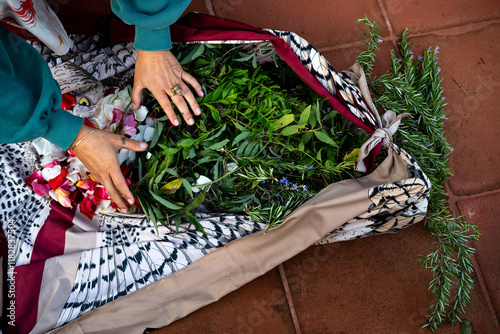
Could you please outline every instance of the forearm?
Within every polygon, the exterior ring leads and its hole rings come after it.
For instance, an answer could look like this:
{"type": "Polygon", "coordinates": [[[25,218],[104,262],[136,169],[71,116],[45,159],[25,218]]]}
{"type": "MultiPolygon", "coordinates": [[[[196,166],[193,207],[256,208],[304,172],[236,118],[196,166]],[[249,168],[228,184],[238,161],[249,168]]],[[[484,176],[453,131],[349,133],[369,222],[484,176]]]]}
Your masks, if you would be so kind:
{"type": "Polygon", "coordinates": [[[136,26],[136,33],[134,45],[136,49],[150,51],[167,50],[171,48],[171,42],[169,26],[176,21],[188,6],[191,0],[168,0],[154,1],[132,0],[111,0],[112,11],[126,23],[136,26]]]}
{"type": "Polygon", "coordinates": [[[43,137],[64,149],[68,148],[74,140],[80,130],[83,120],[61,109],[61,93],[58,85],[53,78],[50,69],[41,55],[23,40],[3,27],[0,28],[0,142],[7,143],[28,141],[39,137],[43,137]]]}

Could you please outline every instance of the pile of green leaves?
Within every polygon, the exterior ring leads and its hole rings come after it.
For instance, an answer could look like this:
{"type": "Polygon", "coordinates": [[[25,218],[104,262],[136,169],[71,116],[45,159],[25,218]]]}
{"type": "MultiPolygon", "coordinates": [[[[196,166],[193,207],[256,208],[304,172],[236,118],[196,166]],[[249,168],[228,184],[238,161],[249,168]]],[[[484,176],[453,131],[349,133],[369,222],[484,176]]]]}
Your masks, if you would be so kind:
{"type": "Polygon", "coordinates": [[[402,34],[397,53],[392,50],[391,55],[392,65],[389,71],[378,78],[371,75],[378,44],[381,40],[376,23],[368,21],[366,17],[357,22],[365,25],[365,34],[370,38],[365,42],[369,48],[358,56],[358,61],[365,70],[375,104],[381,110],[394,110],[399,113],[408,112],[413,118],[404,119],[393,140],[400,145],[414,157],[431,181],[433,186],[429,202],[428,212],[425,222],[435,240],[435,249],[422,259],[423,266],[431,271],[433,276],[429,289],[435,296],[437,302],[430,307],[431,313],[427,324],[433,331],[447,318],[452,323],[460,322],[459,314],[463,312],[470,299],[470,293],[474,283],[471,274],[473,270],[472,257],[475,249],[468,245],[478,240],[479,234],[477,226],[469,222],[466,218],[452,216],[446,202],[445,181],[451,174],[447,166],[449,154],[453,151],[444,137],[443,122],[445,118],[443,90],[441,86],[440,69],[437,64],[439,47],[426,50],[422,56],[415,57],[410,49],[406,29],[402,34]]]}
{"type": "Polygon", "coordinates": [[[184,223],[194,224],[198,229],[203,230],[194,215],[202,202],[212,211],[243,212],[271,227],[277,226],[290,213],[324,187],[336,181],[358,176],[352,172],[357,150],[367,138],[367,134],[359,130],[334,110],[312,90],[303,84],[293,71],[277,56],[269,45],[248,46],[191,44],[178,47],[176,51],[185,71],[195,76],[202,85],[206,95],[198,100],[203,112],[192,127],[182,123],[179,127],[164,126],[167,119],[154,97],[149,95],[145,103],[157,118],[154,124],[155,134],[148,150],[138,156],[137,164],[132,166],[133,179],[137,181],[133,189],[145,213],[155,224],[161,223],[175,231],[184,223]],[[195,184],[203,176],[213,181],[200,187],[195,184]],[[264,58],[271,61],[258,66],[264,58]]]}

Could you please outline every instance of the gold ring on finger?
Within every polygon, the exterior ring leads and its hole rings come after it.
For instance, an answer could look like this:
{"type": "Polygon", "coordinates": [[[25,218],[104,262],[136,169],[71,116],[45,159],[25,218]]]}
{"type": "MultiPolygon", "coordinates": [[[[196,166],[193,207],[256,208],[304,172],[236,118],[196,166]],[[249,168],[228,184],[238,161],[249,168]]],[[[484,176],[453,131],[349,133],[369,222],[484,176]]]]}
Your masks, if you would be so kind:
{"type": "Polygon", "coordinates": [[[170,90],[172,93],[171,97],[175,95],[183,96],[182,90],[178,84],[175,84],[171,86],[170,90]]]}

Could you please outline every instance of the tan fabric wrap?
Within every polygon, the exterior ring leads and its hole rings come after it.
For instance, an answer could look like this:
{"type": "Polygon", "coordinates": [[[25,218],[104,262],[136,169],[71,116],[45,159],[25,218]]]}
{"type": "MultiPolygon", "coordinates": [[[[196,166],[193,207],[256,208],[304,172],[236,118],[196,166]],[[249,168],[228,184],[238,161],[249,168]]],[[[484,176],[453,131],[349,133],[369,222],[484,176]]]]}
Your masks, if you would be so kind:
{"type": "Polygon", "coordinates": [[[368,197],[368,189],[373,186],[388,183],[407,178],[406,163],[396,154],[390,153],[386,160],[372,174],[358,179],[346,180],[330,185],[291,214],[280,227],[267,232],[235,240],[226,246],[207,255],[185,268],[161,279],[141,289],[98,308],[86,314],[55,331],[55,333],[85,334],[98,333],[140,333],[147,327],[163,327],[219,299],[272,269],[320,240],[327,234],[359,214],[366,212],[372,202],[368,197]]]}
{"type": "Polygon", "coordinates": [[[368,85],[364,71],[360,65],[357,62],[351,66],[347,71],[343,71],[343,73],[347,74],[354,84],[356,84],[360,90],[364,100],[374,112],[374,115],[377,120],[377,124],[381,124],[381,120],[376,108],[371,98],[368,85]]]}

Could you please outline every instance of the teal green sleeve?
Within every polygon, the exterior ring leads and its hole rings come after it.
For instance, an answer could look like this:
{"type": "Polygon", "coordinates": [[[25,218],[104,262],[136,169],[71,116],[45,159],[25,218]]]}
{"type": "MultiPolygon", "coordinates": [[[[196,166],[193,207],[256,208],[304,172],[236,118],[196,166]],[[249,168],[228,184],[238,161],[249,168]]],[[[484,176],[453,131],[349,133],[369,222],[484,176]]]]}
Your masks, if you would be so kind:
{"type": "Polygon", "coordinates": [[[60,108],[62,98],[59,86],[53,78],[50,70],[44,58],[32,47],[22,39],[0,25],[0,143],[9,143],[29,141],[39,137],[43,137],[65,150],[70,146],[76,137],[83,123],[83,119],[73,115],[60,108]]]}
{"type": "Polygon", "coordinates": [[[112,11],[122,20],[126,23],[135,26],[135,40],[134,45],[136,49],[150,51],[166,50],[171,49],[170,25],[174,23],[180,17],[191,1],[191,0],[111,0],[112,11]]]}

